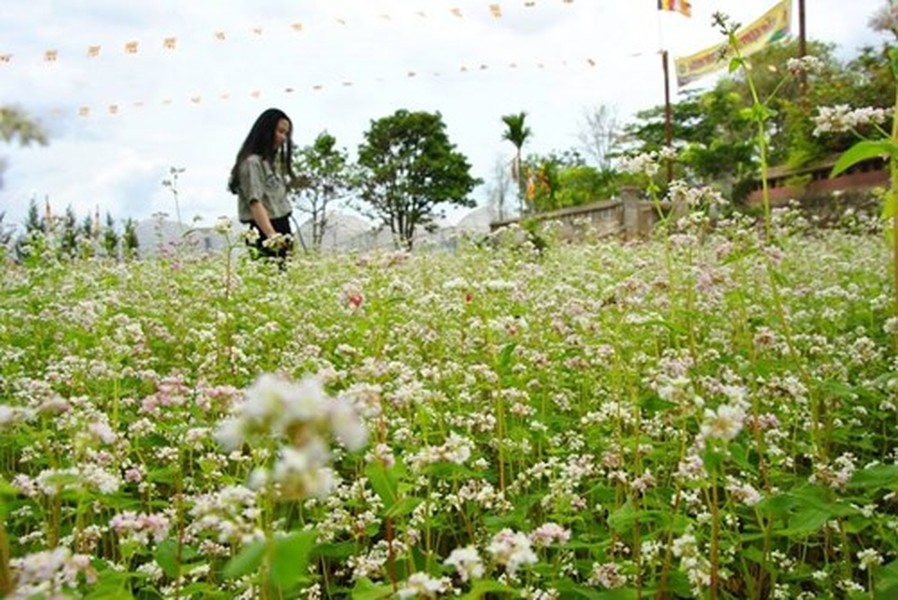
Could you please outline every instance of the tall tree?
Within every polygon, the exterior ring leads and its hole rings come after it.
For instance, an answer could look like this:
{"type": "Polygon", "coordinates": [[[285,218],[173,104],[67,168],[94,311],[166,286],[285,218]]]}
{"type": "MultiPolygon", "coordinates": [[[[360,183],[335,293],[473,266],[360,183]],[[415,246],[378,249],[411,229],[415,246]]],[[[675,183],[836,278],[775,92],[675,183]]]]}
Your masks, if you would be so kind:
{"type": "Polygon", "coordinates": [[[122,251],[124,258],[131,259],[138,257],[139,249],[139,240],[136,231],[136,222],[131,218],[127,218],[124,223],[124,231],[122,239],[122,251]]]}
{"type": "Polygon", "coordinates": [[[416,112],[400,109],[392,115],[372,122],[363,142],[358,148],[359,186],[361,199],[371,206],[367,213],[387,225],[399,245],[411,249],[416,227],[434,228],[434,220],[445,216],[442,205],[473,207],[477,203],[468,196],[481,180],[470,175],[471,167],[466,157],[455,149],[450,142],[440,113],[416,112]]]}
{"type": "Polygon", "coordinates": [[[291,193],[292,199],[299,210],[310,215],[312,232],[312,248],[320,249],[328,223],[328,207],[334,202],[347,196],[354,189],[351,168],[347,151],[337,147],[335,137],[325,131],[320,133],[311,145],[295,149],[293,160],[294,172],[302,174],[299,188],[291,193]]]}
{"type": "Polygon", "coordinates": [[[59,244],[60,253],[64,256],[72,258],[76,256],[78,232],[77,227],[77,217],[73,208],[70,204],[66,209],[65,214],[61,223],[61,230],[59,244]]]}
{"type": "Polygon", "coordinates": [[[107,212],[106,217],[106,225],[103,231],[103,236],[102,243],[106,256],[112,258],[116,258],[118,254],[119,236],[116,231],[114,221],[111,215],[107,212]]]}
{"type": "MultiPolygon", "coordinates": [[[[28,145],[33,142],[43,145],[47,145],[47,135],[39,124],[18,108],[7,106],[0,106],[0,139],[7,143],[17,138],[21,145],[28,145]]],[[[5,161],[0,160],[0,189],[3,183],[2,175],[6,165],[5,161]]]]}
{"type": "Polygon", "coordinates": [[[586,155],[594,161],[596,167],[601,171],[610,170],[612,155],[617,145],[621,129],[616,112],[604,105],[601,105],[584,110],[582,127],[577,136],[579,142],[586,155]]]}
{"type": "Polygon", "coordinates": [[[506,126],[506,130],[502,133],[502,139],[509,141],[514,145],[516,151],[512,166],[512,176],[515,180],[517,184],[520,211],[523,215],[524,209],[524,200],[525,196],[524,179],[522,169],[522,149],[527,140],[531,137],[532,133],[531,128],[525,124],[527,113],[522,111],[516,114],[510,114],[500,117],[506,126]]]}
{"type": "Polygon", "coordinates": [[[490,204],[495,207],[497,216],[499,221],[503,221],[508,216],[505,209],[508,193],[512,182],[508,171],[506,158],[502,156],[497,156],[494,164],[493,173],[493,179],[488,189],[488,196],[490,204]]]}

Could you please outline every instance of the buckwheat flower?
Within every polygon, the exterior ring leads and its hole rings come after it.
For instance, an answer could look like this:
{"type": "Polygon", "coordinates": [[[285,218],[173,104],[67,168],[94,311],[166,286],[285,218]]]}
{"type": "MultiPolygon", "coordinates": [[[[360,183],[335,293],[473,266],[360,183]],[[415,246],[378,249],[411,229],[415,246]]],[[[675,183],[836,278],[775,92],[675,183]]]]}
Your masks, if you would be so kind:
{"type": "Polygon", "coordinates": [[[883,327],[883,331],[888,334],[893,335],[898,334],[898,317],[891,317],[885,320],[883,327]]]}
{"type": "Polygon", "coordinates": [[[262,244],[264,248],[277,249],[290,246],[292,243],[292,236],[288,234],[275,233],[274,235],[264,240],[262,244]]]}
{"type": "Polygon", "coordinates": [[[611,562],[609,563],[593,563],[592,568],[588,582],[591,585],[607,589],[614,589],[624,586],[627,582],[627,577],[620,573],[620,568],[618,564],[611,562]]]}
{"type": "Polygon", "coordinates": [[[104,444],[113,444],[118,438],[117,434],[112,429],[108,423],[104,421],[94,421],[88,425],[88,432],[99,441],[104,444]]]}
{"type": "Polygon", "coordinates": [[[83,573],[89,583],[96,582],[96,573],[90,564],[90,557],[82,554],[73,554],[70,549],[61,546],[52,550],[42,551],[11,559],[9,563],[16,585],[13,598],[69,598],[69,592],[74,592],[79,582],[79,576],[83,573]]]}
{"type": "Polygon", "coordinates": [[[216,221],[213,228],[215,232],[221,235],[225,235],[229,233],[232,229],[233,223],[229,217],[223,216],[219,216],[216,221]]]}
{"type": "Polygon", "coordinates": [[[727,477],[726,489],[733,497],[737,501],[749,506],[754,506],[764,498],[754,487],[747,483],[741,483],[732,476],[727,477]]]}
{"type": "Polygon", "coordinates": [[[548,547],[554,543],[564,544],[569,541],[571,535],[571,531],[553,522],[547,522],[539,527],[530,534],[530,539],[537,547],[548,547]]]}
{"type": "Polygon", "coordinates": [[[627,173],[636,174],[642,174],[651,177],[658,173],[659,167],[656,153],[642,153],[637,155],[623,158],[620,162],[620,170],[627,173]]]}
{"type": "Polygon", "coordinates": [[[486,550],[493,558],[497,564],[504,566],[508,575],[514,577],[518,569],[523,565],[534,564],[538,562],[538,558],[531,548],[530,540],[525,534],[506,528],[494,535],[486,550]]]}
{"type": "Polygon", "coordinates": [[[862,570],[867,570],[872,567],[880,565],[883,563],[883,557],[876,549],[865,549],[860,551],[856,555],[860,562],[859,567],[862,570]]]}
{"type": "Polygon", "coordinates": [[[121,486],[122,482],[118,475],[111,473],[96,465],[88,465],[82,466],[79,479],[81,483],[86,485],[105,495],[115,493],[121,486]]]}
{"type": "Polygon", "coordinates": [[[454,567],[462,582],[466,582],[473,579],[479,579],[483,576],[485,569],[481,558],[476,548],[469,545],[469,546],[454,549],[444,561],[444,565],[450,566],[454,567]]]}
{"type": "Polygon", "coordinates": [[[14,407],[4,404],[0,406],[0,428],[2,428],[12,424],[17,417],[17,411],[14,407]]]}
{"type": "Polygon", "coordinates": [[[863,594],[865,590],[863,586],[856,582],[852,580],[848,579],[843,579],[836,582],[836,587],[844,591],[849,594],[863,594]]]}
{"type": "Polygon", "coordinates": [[[329,453],[326,444],[319,438],[311,438],[302,447],[286,446],[281,448],[280,453],[272,469],[273,480],[281,486],[285,494],[291,497],[300,497],[306,494],[317,497],[322,497],[328,493],[334,482],[333,474],[326,466],[329,459],[329,453]]]}
{"type": "Polygon", "coordinates": [[[464,464],[470,457],[472,453],[473,442],[469,439],[459,435],[455,432],[451,432],[449,437],[440,449],[440,453],[443,459],[458,465],[464,464]]]}
{"type": "Polygon", "coordinates": [[[408,598],[436,598],[442,593],[451,589],[451,582],[446,578],[433,578],[429,574],[422,572],[416,572],[410,576],[397,593],[397,597],[401,599],[408,598]]]}
{"type": "Polygon", "coordinates": [[[239,449],[244,444],[245,438],[243,421],[237,417],[225,419],[219,426],[214,433],[215,439],[226,451],[231,452],[239,449]]]}
{"type": "Polygon", "coordinates": [[[800,58],[791,58],[787,60],[787,68],[793,76],[803,72],[819,72],[823,67],[823,61],[818,58],[818,57],[810,55],[806,55],[800,58]]]}
{"type": "Polygon", "coordinates": [[[886,109],[866,107],[858,109],[852,109],[847,105],[841,104],[830,107],[819,107],[817,116],[811,118],[815,124],[813,135],[818,136],[824,133],[839,133],[852,131],[862,126],[873,124],[883,124],[892,112],[886,109]]]}
{"type": "Polygon", "coordinates": [[[715,412],[710,409],[706,409],[705,416],[705,420],[700,430],[704,439],[715,438],[727,441],[734,439],[742,429],[746,416],[744,410],[739,407],[724,404],[718,407],[715,412]]]}
{"type": "Polygon", "coordinates": [[[395,457],[391,448],[388,444],[383,443],[379,443],[370,451],[365,454],[364,458],[365,462],[369,463],[376,462],[388,468],[392,467],[395,463],[395,457]]]}
{"type": "Polygon", "coordinates": [[[656,484],[656,478],[652,475],[650,470],[646,470],[643,474],[633,480],[630,484],[632,490],[640,494],[644,494],[647,490],[656,484]]]}
{"type": "Polygon", "coordinates": [[[360,449],[367,443],[368,431],[351,402],[347,398],[339,397],[331,401],[329,407],[330,423],[335,436],[340,443],[350,451],[356,451],[360,449]]]}

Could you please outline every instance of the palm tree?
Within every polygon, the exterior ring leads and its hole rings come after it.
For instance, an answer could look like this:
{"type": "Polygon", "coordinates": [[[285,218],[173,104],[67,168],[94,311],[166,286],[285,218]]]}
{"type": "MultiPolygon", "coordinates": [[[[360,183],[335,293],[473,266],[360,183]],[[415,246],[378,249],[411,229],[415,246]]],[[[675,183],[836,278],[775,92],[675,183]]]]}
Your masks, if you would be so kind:
{"type": "Polygon", "coordinates": [[[517,114],[511,114],[502,116],[502,121],[506,124],[507,129],[503,134],[502,139],[510,141],[516,147],[516,153],[512,167],[512,175],[517,184],[521,215],[524,213],[524,198],[523,175],[521,167],[521,151],[524,144],[531,136],[531,129],[525,125],[526,112],[521,112],[517,114]]]}

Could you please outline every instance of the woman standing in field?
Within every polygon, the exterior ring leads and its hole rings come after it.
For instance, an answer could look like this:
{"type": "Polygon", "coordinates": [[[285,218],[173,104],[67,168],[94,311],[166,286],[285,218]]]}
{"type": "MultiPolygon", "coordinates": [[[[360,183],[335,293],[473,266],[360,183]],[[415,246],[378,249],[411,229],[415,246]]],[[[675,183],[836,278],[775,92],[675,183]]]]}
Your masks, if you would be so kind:
{"type": "Polygon", "coordinates": [[[293,184],[292,161],[293,146],[292,137],[292,120],[282,111],[272,107],[260,115],[251,128],[238,153],[231,171],[228,187],[230,191],[238,196],[238,216],[241,223],[249,224],[256,235],[247,242],[256,248],[262,256],[273,257],[283,261],[294,248],[290,223],[291,205],[287,195],[288,182],[293,184]]]}

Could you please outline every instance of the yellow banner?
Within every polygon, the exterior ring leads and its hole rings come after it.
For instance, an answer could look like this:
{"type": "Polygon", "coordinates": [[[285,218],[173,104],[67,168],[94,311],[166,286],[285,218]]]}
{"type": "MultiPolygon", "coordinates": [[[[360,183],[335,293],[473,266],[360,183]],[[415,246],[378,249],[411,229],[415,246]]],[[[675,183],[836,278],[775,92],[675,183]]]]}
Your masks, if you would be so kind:
{"type": "MultiPolygon", "coordinates": [[[[735,33],[742,56],[749,56],[771,43],[790,35],[791,12],[791,0],[782,0],[758,19],[747,26],[740,29],[735,33]]],[[[729,59],[727,55],[728,44],[725,42],[688,56],[676,58],[675,63],[678,87],[682,87],[702,77],[727,66],[729,59]]]]}

